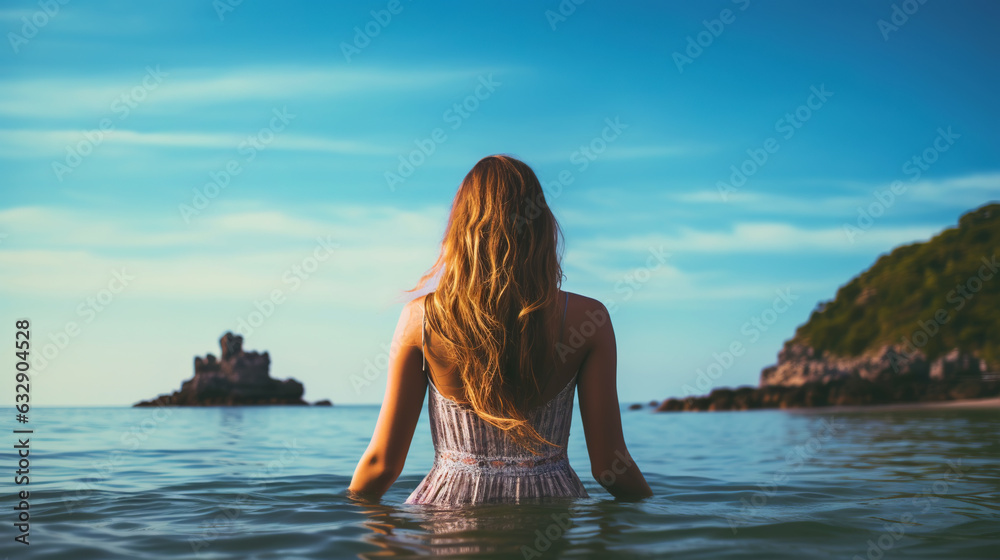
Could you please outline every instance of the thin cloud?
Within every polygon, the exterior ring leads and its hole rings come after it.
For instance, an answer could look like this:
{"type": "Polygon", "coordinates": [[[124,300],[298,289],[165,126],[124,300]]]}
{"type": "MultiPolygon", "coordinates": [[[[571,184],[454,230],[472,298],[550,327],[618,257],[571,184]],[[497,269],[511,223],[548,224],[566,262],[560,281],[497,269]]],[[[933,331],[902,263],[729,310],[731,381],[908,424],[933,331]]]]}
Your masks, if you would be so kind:
{"type": "Polygon", "coordinates": [[[108,272],[124,268],[141,279],[129,291],[129,297],[144,298],[242,300],[265,297],[273,287],[281,287],[289,267],[309,258],[322,243],[336,243],[335,256],[323,264],[296,300],[353,307],[366,300],[392,301],[430,266],[436,256],[444,209],[431,208],[403,210],[389,207],[342,206],[317,208],[309,216],[278,211],[234,212],[206,218],[195,228],[177,228],[177,221],[145,216],[127,220],[66,208],[22,207],[0,211],[0,230],[12,232],[11,239],[0,251],[0,276],[7,279],[0,287],[0,292],[21,296],[82,298],[107,279],[108,272]]]}
{"type": "MultiPolygon", "coordinates": [[[[848,186],[855,194],[840,196],[815,197],[815,189],[804,190],[802,196],[764,192],[747,188],[728,193],[724,200],[716,188],[665,194],[667,198],[674,201],[696,205],[723,205],[755,212],[763,212],[813,215],[818,214],[829,216],[840,212],[853,219],[858,208],[865,208],[877,201],[875,192],[884,192],[892,186],[893,182],[865,183],[854,181],[848,186]]],[[[908,201],[928,202],[938,205],[970,209],[1000,197],[1000,172],[986,172],[939,179],[928,179],[912,182],[905,178],[900,179],[905,189],[901,194],[892,195],[892,204],[904,211],[908,201]]],[[[830,180],[830,184],[842,183],[830,180]]]]}
{"type": "MultiPolygon", "coordinates": [[[[712,147],[705,145],[685,143],[678,143],[674,144],[661,144],[630,146],[614,144],[610,144],[605,151],[596,156],[596,161],[609,160],[629,160],[688,157],[703,155],[713,151],[712,147]]],[[[530,157],[531,163],[569,163],[571,155],[577,148],[561,152],[549,152],[530,157]]]]}
{"type": "Polygon", "coordinates": [[[662,303],[766,298],[772,295],[776,287],[791,287],[798,293],[827,290],[831,287],[829,281],[806,281],[798,279],[785,280],[780,286],[765,282],[747,282],[744,278],[721,277],[715,272],[685,270],[671,264],[669,256],[663,264],[655,261],[649,266],[645,254],[640,253],[633,263],[608,264],[613,260],[608,251],[586,250],[567,251],[564,267],[568,276],[576,279],[588,293],[603,294],[618,300],[624,300],[626,294],[629,302],[651,304],[662,303]]]}
{"type": "MultiPolygon", "coordinates": [[[[247,141],[247,133],[161,132],[142,132],[124,129],[116,129],[100,133],[100,144],[116,144],[130,146],[152,146],[168,148],[233,150],[247,141]]],[[[88,133],[99,134],[95,131],[68,130],[64,129],[52,130],[9,129],[0,131],[0,157],[63,156],[68,146],[74,146],[86,139],[88,133]]],[[[349,155],[391,155],[398,152],[388,147],[359,141],[291,133],[279,133],[266,148],[272,150],[322,152],[349,155]]]]}
{"type": "Polygon", "coordinates": [[[0,10],[0,21],[11,22],[21,22],[22,18],[30,18],[35,12],[31,10],[27,10],[23,9],[19,10],[15,9],[7,9],[5,10],[0,10]]]}
{"type": "Polygon", "coordinates": [[[16,232],[21,240],[21,248],[63,250],[85,250],[96,253],[125,248],[232,250],[248,246],[300,245],[302,241],[309,242],[319,235],[331,235],[363,247],[377,240],[399,244],[428,242],[436,248],[448,208],[430,207],[406,210],[385,206],[346,205],[313,207],[308,214],[269,210],[231,210],[232,205],[219,201],[217,213],[199,217],[188,227],[179,227],[180,219],[173,206],[167,212],[150,216],[109,216],[68,208],[39,206],[21,207],[0,210],[0,231],[16,232]]]}
{"type": "MultiPolygon", "coordinates": [[[[221,72],[217,69],[174,68],[151,65],[166,74],[155,87],[146,92],[141,102],[144,112],[166,112],[174,114],[185,109],[252,100],[270,100],[277,104],[289,104],[310,99],[334,99],[348,97],[364,97],[379,93],[394,94],[405,91],[435,88],[445,85],[466,82],[482,74],[509,72],[509,69],[471,68],[462,70],[419,69],[405,68],[360,69],[329,67],[252,67],[221,72]]],[[[34,78],[0,81],[0,115],[49,119],[85,115],[110,115],[113,110],[112,104],[142,85],[148,73],[147,67],[137,67],[131,75],[74,77],[66,78],[34,78]]]]}
{"type": "Polygon", "coordinates": [[[735,224],[726,229],[712,231],[683,227],[674,235],[656,234],[618,238],[598,238],[589,240],[590,244],[611,250],[622,250],[638,247],[664,247],[667,252],[724,253],[807,253],[825,252],[840,253],[869,253],[874,249],[888,250],[900,244],[925,240],[942,229],[935,226],[876,227],[857,236],[852,244],[843,227],[827,228],[804,228],[789,223],[771,222],[746,222],[735,224]]]}
{"type": "Polygon", "coordinates": [[[714,147],[705,144],[683,143],[664,145],[614,146],[614,149],[609,148],[606,153],[601,155],[601,159],[620,159],[624,160],[654,158],[696,156],[708,154],[715,151],[714,147]]]}

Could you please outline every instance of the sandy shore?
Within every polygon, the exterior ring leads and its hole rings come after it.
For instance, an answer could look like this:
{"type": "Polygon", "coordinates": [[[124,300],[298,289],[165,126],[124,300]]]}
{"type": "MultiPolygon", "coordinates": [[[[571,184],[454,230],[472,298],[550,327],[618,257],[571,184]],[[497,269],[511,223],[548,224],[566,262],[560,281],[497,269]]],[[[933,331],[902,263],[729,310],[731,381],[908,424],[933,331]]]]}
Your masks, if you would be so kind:
{"type": "Polygon", "coordinates": [[[1000,408],[1000,396],[995,398],[967,399],[944,401],[903,403],[875,405],[853,406],[837,406],[802,408],[791,408],[783,410],[791,412],[809,413],[814,412],[841,412],[864,411],[899,410],[938,409],[959,409],[1000,408]]]}

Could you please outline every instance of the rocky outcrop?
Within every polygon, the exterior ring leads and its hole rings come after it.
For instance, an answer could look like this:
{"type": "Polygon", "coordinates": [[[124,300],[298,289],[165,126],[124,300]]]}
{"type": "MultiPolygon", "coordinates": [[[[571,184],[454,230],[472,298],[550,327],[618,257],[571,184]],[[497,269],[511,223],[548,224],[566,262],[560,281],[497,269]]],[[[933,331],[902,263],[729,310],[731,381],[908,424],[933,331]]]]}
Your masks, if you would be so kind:
{"type": "Polygon", "coordinates": [[[986,362],[969,353],[962,352],[958,349],[954,349],[945,355],[938,358],[929,367],[929,378],[936,380],[950,380],[969,375],[976,375],[984,377],[990,374],[990,368],[986,362]]]}
{"type": "Polygon", "coordinates": [[[854,376],[873,381],[887,375],[914,375],[918,377],[927,377],[929,371],[925,356],[920,352],[905,354],[894,346],[883,346],[872,352],[857,357],[842,357],[832,356],[806,345],[790,342],[778,353],[778,364],[763,369],[760,379],[760,386],[797,386],[809,383],[825,383],[854,376]]]}
{"type": "Polygon", "coordinates": [[[760,386],[798,386],[810,383],[824,383],[856,376],[864,380],[873,381],[901,376],[922,379],[946,380],[965,375],[980,376],[990,370],[985,361],[970,353],[964,352],[956,348],[932,361],[919,349],[908,349],[896,346],[885,345],[872,352],[854,357],[841,357],[818,351],[806,345],[790,342],[778,353],[778,364],[763,369],[760,379],[760,386]]]}
{"type": "Polygon", "coordinates": [[[996,396],[1000,379],[1000,278],[1000,203],[992,202],[964,214],[955,228],[948,228],[927,241],[901,245],[880,256],[872,266],[840,287],[832,300],[819,302],[805,323],[799,326],[778,354],[777,363],[761,371],[759,388],[717,389],[708,395],[666,400],[657,410],[723,410],[784,407],[879,404],[996,396]]]}
{"type": "Polygon", "coordinates": [[[780,409],[831,406],[853,406],[944,401],[963,399],[1000,397],[1000,380],[972,376],[958,377],[947,380],[905,377],[872,381],[853,376],[826,382],[813,382],[796,386],[773,385],[762,387],[743,387],[735,389],[722,388],[713,390],[709,395],[665,400],[656,411],[663,412],[746,410],[776,408],[780,409]]]}
{"type": "Polygon", "coordinates": [[[822,354],[807,346],[789,343],[779,354],[778,364],[764,369],[761,375],[760,387],[722,388],[714,390],[708,395],[666,400],[656,409],[662,412],[685,411],[746,410],[765,408],[791,408],[829,406],[846,406],[939,401],[1000,396],[1000,380],[990,372],[987,363],[971,354],[955,349],[929,362],[920,350],[907,354],[902,348],[885,346],[872,353],[857,357],[839,357],[822,354]]]}
{"type": "Polygon", "coordinates": [[[307,404],[302,398],[304,391],[303,385],[294,379],[280,380],[269,377],[270,358],[267,352],[247,352],[242,349],[243,337],[228,332],[220,339],[221,357],[218,361],[214,355],[208,354],[205,358],[195,357],[193,378],[183,382],[180,390],[168,395],[162,395],[155,399],[138,403],[134,406],[223,406],[246,405],[303,405],[307,404]]]}

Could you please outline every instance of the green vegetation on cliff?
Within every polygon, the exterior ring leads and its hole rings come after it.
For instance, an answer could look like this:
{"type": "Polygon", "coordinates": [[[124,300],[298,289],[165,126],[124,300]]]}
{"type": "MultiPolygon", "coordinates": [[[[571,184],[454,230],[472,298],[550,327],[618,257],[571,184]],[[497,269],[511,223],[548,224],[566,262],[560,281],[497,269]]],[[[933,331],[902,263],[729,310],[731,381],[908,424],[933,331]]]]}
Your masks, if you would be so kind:
{"type": "Polygon", "coordinates": [[[888,344],[920,349],[932,360],[954,348],[972,353],[992,364],[1000,363],[1000,273],[997,269],[1000,256],[1000,204],[992,202],[962,216],[957,227],[945,230],[926,242],[901,246],[880,257],[873,266],[840,288],[833,300],[819,304],[806,323],[799,327],[790,343],[799,343],[840,356],[855,356],[888,344]]]}

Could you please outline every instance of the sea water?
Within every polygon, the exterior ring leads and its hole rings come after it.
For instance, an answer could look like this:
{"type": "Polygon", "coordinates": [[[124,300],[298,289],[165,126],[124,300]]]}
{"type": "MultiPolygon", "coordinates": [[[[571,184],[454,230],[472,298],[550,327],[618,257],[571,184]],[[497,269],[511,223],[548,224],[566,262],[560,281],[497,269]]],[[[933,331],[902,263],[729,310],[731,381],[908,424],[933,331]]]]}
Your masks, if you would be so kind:
{"type": "Polygon", "coordinates": [[[5,535],[0,556],[15,558],[373,558],[448,555],[465,558],[997,558],[1000,553],[1000,410],[954,409],[784,412],[655,413],[648,409],[622,412],[628,447],[656,496],[634,503],[615,501],[592,477],[578,413],[570,437],[569,458],[591,497],[547,504],[441,510],[401,504],[431,466],[433,452],[426,411],[418,424],[403,474],[379,503],[355,503],[344,492],[376,421],[378,406],[129,409],[125,408],[32,408],[29,486],[13,484],[15,434],[9,434],[2,461],[8,466],[5,535]],[[15,542],[15,492],[30,489],[30,546],[15,542]]]}

